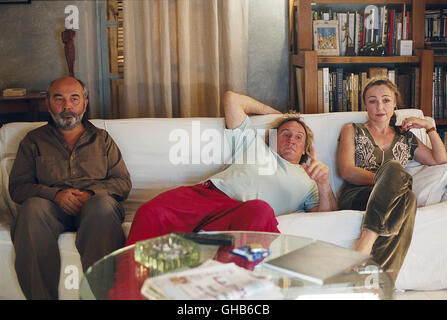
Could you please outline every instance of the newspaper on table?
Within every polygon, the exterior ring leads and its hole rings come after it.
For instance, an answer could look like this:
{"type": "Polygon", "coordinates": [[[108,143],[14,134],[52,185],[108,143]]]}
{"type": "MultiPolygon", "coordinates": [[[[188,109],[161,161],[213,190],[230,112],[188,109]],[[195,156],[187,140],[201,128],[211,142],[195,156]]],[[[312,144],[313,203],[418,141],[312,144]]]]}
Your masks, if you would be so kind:
{"type": "Polygon", "coordinates": [[[228,300],[251,299],[279,299],[284,298],[280,288],[268,276],[244,269],[232,263],[223,264],[213,260],[209,260],[197,268],[173,273],[166,274],[151,278],[146,279],[141,289],[142,295],[149,299],[154,299],[195,300],[228,300]]]}

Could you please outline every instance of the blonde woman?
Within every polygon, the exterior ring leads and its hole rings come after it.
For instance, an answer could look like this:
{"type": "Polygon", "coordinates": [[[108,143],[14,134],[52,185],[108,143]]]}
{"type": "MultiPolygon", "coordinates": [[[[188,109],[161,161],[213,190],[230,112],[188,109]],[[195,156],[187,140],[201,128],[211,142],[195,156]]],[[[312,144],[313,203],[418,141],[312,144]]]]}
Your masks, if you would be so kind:
{"type": "Polygon", "coordinates": [[[338,162],[340,175],[345,181],[338,198],[339,209],[366,210],[362,224],[362,232],[355,249],[371,255],[395,280],[402,265],[412,237],[415,215],[417,207],[415,195],[412,191],[412,177],[404,169],[410,159],[414,159],[422,164],[431,165],[447,163],[447,153],[442,141],[430,121],[414,117],[409,117],[402,121],[401,126],[397,128],[395,111],[399,97],[399,92],[395,84],[386,78],[373,78],[366,85],[362,95],[368,114],[368,122],[346,124],[342,129],[339,141],[338,162]],[[428,148],[409,130],[414,128],[425,128],[431,141],[432,149],[428,148]]]}

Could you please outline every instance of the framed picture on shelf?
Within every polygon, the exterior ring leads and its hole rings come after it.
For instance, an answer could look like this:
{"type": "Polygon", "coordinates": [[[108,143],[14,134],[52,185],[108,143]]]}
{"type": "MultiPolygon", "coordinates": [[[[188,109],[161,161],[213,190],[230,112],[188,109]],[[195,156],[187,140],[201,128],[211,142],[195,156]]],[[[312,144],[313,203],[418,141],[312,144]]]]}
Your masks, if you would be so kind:
{"type": "Polygon", "coordinates": [[[314,48],[317,52],[317,55],[324,56],[340,56],[339,43],[339,35],[338,20],[314,20],[313,23],[314,48]]]}

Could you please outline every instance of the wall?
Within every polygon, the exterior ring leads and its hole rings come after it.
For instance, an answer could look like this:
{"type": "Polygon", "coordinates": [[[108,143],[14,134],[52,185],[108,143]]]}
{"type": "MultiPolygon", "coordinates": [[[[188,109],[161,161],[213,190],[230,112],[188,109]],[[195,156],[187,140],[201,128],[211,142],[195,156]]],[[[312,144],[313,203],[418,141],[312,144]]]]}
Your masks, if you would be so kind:
{"type": "Polygon", "coordinates": [[[0,75],[0,88],[11,87],[24,87],[31,91],[44,90],[48,81],[67,72],[63,64],[65,59],[62,44],[60,38],[60,33],[63,29],[64,21],[64,3],[43,1],[35,1],[31,4],[0,5],[0,46],[1,50],[0,75]]]}
{"type": "MultiPolygon", "coordinates": [[[[60,35],[64,28],[65,7],[70,4],[75,4],[79,8],[80,20],[80,27],[76,35],[76,76],[88,83],[90,91],[90,99],[91,117],[100,117],[103,106],[98,106],[98,67],[96,45],[96,11],[95,0],[56,1],[52,0],[35,0],[30,4],[0,5],[0,90],[9,87],[24,87],[31,91],[45,90],[48,82],[55,78],[68,74],[62,41],[60,35]]],[[[249,37],[247,94],[282,111],[286,111],[288,104],[288,37],[287,0],[249,0],[249,37]]]]}
{"type": "Polygon", "coordinates": [[[249,7],[249,11],[248,76],[247,94],[284,112],[288,109],[289,82],[288,65],[288,0],[250,0],[249,7]]]}
{"type": "Polygon", "coordinates": [[[80,28],[76,32],[75,75],[88,84],[90,91],[90,103],[92,115],[96,113],[97,80],[96,25],[94,21],[95,11],[95,2],[90,0],[82,1],[60,1],[49,0],[45,1],[33,1],[29,4],[0,5],[0,90],[9,87],[23,87],[30,91],[40,91],[45,90],[48,83],[57,77],[68,75],[68,70],[65,58],[64,46],[61,40],[61,33],[64,29],[65,16],[64,9],[68,4],[74,4],[79,8],[80,28]]]}

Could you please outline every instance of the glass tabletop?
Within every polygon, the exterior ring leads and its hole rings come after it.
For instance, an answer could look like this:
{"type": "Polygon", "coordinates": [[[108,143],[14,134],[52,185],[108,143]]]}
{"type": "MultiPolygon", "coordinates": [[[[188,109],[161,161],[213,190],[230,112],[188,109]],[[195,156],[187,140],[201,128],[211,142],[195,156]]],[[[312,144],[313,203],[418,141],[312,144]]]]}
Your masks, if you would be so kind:
{"type": "MultiPolygon", "coordinates": [[[[382,271],[374,261],[368,260],[366,264],[343,272],[331,278],[323,285],[313,283],[285,272],[278,271],[266,266],[266,262],[292,251],[308,245],[319,240],[283,234],[259,232],[234,231],[218,232],[235,236],[233,246],[199,245],[200,251],[200,264],[210,259],[223,263],[228,263],[232,262],[241,267],[270,277],[275,284],[280,288],[285,299],[392,299],[394,285],[388,274],[382,271]],[[264,259],[252,262],[229,252],[233,249],[251,243],[257,243],[270,250],[270,255],[264,259]]],[[[148,278],[159,274],[137,262],[134,255],[135,244],[118,250],[103,258],[90,267],[86,272],[81,280],[80,287],[80,298],[86,300],[115,300],[119,299],[128,300],[140,300],[145,298],[140,292],[144,282],[148,278]]]]}

